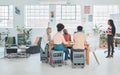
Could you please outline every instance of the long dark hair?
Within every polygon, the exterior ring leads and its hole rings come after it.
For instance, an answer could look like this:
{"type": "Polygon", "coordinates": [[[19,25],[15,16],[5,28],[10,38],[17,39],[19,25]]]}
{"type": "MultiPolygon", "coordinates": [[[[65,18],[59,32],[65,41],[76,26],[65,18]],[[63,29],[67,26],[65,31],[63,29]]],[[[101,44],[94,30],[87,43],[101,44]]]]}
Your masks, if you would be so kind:
{"type": "Polygon", "coordinates": [[[112,33],[114,37],[115,35],[116,29],[114,23],[112,19],[107,20],[109,21],[110,25],[111,27],[112,25],[112,33]]]}
{"type": "Polygon", "coordinates": [[[115,27],[114,24],[113,20],[111,19],[108,20],[111,26],[114,27],[115,27]]]}

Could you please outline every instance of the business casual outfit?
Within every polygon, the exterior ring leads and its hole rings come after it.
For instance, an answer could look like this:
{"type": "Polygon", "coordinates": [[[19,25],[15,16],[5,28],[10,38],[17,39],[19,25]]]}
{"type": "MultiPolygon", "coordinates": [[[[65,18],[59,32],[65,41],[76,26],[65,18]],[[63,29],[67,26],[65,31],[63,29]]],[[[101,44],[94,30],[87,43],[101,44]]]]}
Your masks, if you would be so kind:
{"type": "Polygon", "coordinates": [[[65,52],[65,60],[69,59],[68,58],[68,56],[69,52],[67,48],[62,45],[64,44],[68,44],[65,40],[62,34],[63,33],[58,32],[54,35],[53,40],[54,44],[54,48],[53,49],[57,51],[61,51],[60,50],[65,52]]]}
{"type": "Polygon", "coordinates": [[[82,32],[78,32],[73,35],[74,46],[73,44],[73,49],[85,49],[86,38],[85,34],[82,33],[82,32]]]}
{"type": "Polygon", "coordinates": [[[73,57],[73,50],[82,49],[80,50],[85,50],[86,38],[85,34],[81,32],[78,32],[74,34],[73,37],[74,44],[72,49],[71,50],[71,60],[73,60],[72,55],[73,57]]]}
{"type": "Polygon", "coordinates": [[[114,50],[114,44],[113,44],[115,33],[115,27],[109,26],[107,30],[107,41],[108,49],[108,53],[107,57],[113,56],[114,50]]]}
{"type": "Polygon", "coordinates": [[[115,31],[115,27],[109,26],[106,32],[107,34],[107,41],[108,49],[108,53],[107,57],[113,56],[114,50],[114,46],[113,42],[114,42],[115,31]]]}

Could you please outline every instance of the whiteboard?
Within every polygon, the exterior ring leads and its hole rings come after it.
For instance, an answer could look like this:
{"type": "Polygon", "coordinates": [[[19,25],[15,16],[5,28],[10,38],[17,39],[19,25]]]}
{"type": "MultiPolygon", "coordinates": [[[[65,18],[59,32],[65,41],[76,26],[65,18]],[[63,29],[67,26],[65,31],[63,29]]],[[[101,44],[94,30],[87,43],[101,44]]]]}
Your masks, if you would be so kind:
{"type": "Polygon", "coordinates": [[[98,49],[99,47],[99,35],[96,35],[92,34],[88,36],[87,37],[87,42],[90,46],[90,50],[93,51],[95,51],[97,47],[98,49]]]}
{"type": "Polygon", "coordinates": [[[120,14],[111,14],[110,17],[114,22],[116,29],[116,33],[120,33],[120,14]]]}

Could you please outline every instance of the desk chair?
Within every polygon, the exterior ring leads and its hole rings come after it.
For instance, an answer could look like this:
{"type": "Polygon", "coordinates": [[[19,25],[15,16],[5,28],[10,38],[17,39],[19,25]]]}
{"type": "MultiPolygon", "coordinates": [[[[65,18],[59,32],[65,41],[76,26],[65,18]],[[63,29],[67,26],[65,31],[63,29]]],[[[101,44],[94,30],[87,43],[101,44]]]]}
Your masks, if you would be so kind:
{"type": "Polygon", "coordinates": [[[49,46],[50,45],[46,44],[45,49],[44,51],[41,47],[40,56],[40,62],[41,60],[43,64],[44,62],[47,63],[48,63],[48,59],[49,51],[49,46]]]}
{"type": "Polygon", "coordinates": [[[40,53],[41,47],[41,43],[42,37],[39,37],[39,39],[37,43],[37,45],[30,46],[26,51],[26,52],[31,54],[40,53]]]}

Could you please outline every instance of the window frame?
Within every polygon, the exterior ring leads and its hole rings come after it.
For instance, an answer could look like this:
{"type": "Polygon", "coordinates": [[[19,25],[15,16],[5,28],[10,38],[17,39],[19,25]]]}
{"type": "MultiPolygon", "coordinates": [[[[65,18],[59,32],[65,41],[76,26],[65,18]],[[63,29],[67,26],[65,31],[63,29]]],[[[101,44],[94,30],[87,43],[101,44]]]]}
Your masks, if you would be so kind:
{"type": "MultiPolygon", "coordinates": [[[[99,18],[102,18],[104,19],[107,18],[107,20],[110,19],[110,14],[109,13],[112,13],[108,11],[112,11],[110,10],[111,8],[110,7],[112,7],[112,9],[116,10],[116,12],[112,12],[113,15],[115,13],[117,14],[120,13],[119,11],[119,6],[118,5],[95,5],[93,6],[93,24],[95,24],[95,25],[98,24],[99,25],[99,24],[107,24],[107,21],[105,21],[106,23],[102,22],[102,23],[96,22],[97,19],[94,19],[99,17],[99,18]],[[94,12],[95,11],[95,6],[102,7],[103,6],[103,9],[105,7],[107,8],[107,10],[104,10],[106,11],[109,12],[109,13],[107,13],[108,15],[105,15],[106,12],[105,12],[104,11],[102,12],[103,13],[101,17],[101,13],[96,16],[96,13],[94,12]],[[116,9],[113,8],[118,7],[116,9]],[[117,10],[116,9],[117,9],[117,10]]],[[[98,13],[101,11],[97,12],[98,13]]],[[[101,21],[101,19],[99,19],[101,21]]],[[[112,10],[113,11],[113,10],[112,10]]]]}
{"type": "MultiPolygon", "coordinates": [[[[4,14],[7,13],[7,16],[6,15],[3,15],[3,19],[2,18],[0,18],[0,23],[1,23],[1,21],[7,21],[6,23],[4,23],[4,25],[2,26],[2,24],[0,24],[0,28],[13,28],[14,26],[13,26],[13,19],[14,19],[13,14],[15,12],[13,10],[14,10],[14,8],[13,5],[0,5],[1,8],[2,8],[2,6],[3,6],[4,8],[3,8],[3,12],[1,10],[0,13],[3,13],[4,14]],[[12,20],[12,22],[10,26],[8,22],[9,22],[9,20],[12,20]],[[5,10],[4,9],[5,9],[5,7],[7,7],[7,12],[5,12],[5,10]],[[10,11],[12,11],[12,13],[10,11]],[[12,14],[12,16],[11,15],[12,14]],[[6,17],[7,17],[7,18],[6,17]]],[[[2,17],[1,15],[0,17],[2,17]]]]}
{"type": "MultiPolygon", "coordinates": [[[[70,5],[62,4],[61,7],[61,20],[76,20],[76,13],[77,9],[76,11],[76,5],[74,4],[70,5]],[[74,11],[75,9],[74,15],[75,13],[74,19],[63,19],[63,8],[62,7],[65,6],[75,6],[75,7],[74,11]]],[[[73,13],[72,11],[71,13],[73,13]]],[[[68,15],[68,12],[67,13],[68,15]]],[[[69,11],[69,13],[70,13],[70,12],[69,11]]]]}
{"type": "MultiPolygon", "coordinates": [[[[65,4],[58,4],[58,5],[56,5],[56,25],[57,23],[63,23],[65,25],[66,28],[76,28],[76,26],[81,25],[82,22],[82,19],[81,19],[81,13],[83,13],[81,12],[81,5],[80,4],[74,4],[75,7],[75,19],[62,19],[62,15],[61,16],[62,12],[61,11],[62,10],[62,7],[61,6],[65,4]],[[60,10],[61,9],[61,10],[60,10]]],[[[69,4],[68,6],[70,6],[69,4]]]]}
{"type": "MultiPolygon", "coordinates": [[[[49,4],[42,4],[40,5],[29,5],[25,5],[24,9],[25,13],[25,19],[24,17],[25,21],[24,19],[25,23],[24,21],[25,25],[25,28],[46,28],[47,25],[46,24],[48,24],[47,22],[45,25],[45,26],[41,24],[37,26],[35,26],[34,22],[33,25],[27,25],[28,22],[27,21],[29,17],[29,20],[34,20],[35,23],[35,19],[38,20],[40,20],[42,22],[45,20],[45,21],[49,21],[49,15],[50,15],[49,11],[50,9],[49,8],[50,8],[49,4]],[[27,8],[28,10],[28,6],[30,7],[29,10],[29,12],[30,10],[31,12],[31,6],[35,7],[36,6],[40,7],[43,6],[43,7],[46,6],[48,7],[48,11],[47,9],[48,13],[47,11],[48,14],[47,17],[44,18],[44,19],[40,18],[45,16],[46,15],[42,13],[43,15],[40,14],[41,10],[41,8],[36,9],[38,8],[36,8],[32,9],[33,10],[37,10],[35,9],[39,10],[39,12],[35,12],[33,13],[32,11],[33,16],[29,15],[31,16],[27,16],[28,14],[27,10],[28,12],[27,8]],[[39,14],[39,16],[35,16],[35,13],[39,14]],[[37,18],[36,19],[36,17],[37,17],[37,18]],[[46,18],[47,19],[45,19],[45,18],[46,18]]],[[[46,9],[42,10],[44,11],[46,11],[46,9]]],[[[30,13],[30,14],[31,14],[32,13],[30,13]]],[[[37,22],[38,22],[38,21],[37,20],[37,22]]],[[[46,13],[46,12],[45,12],[45,13],[46,13]]]]}

